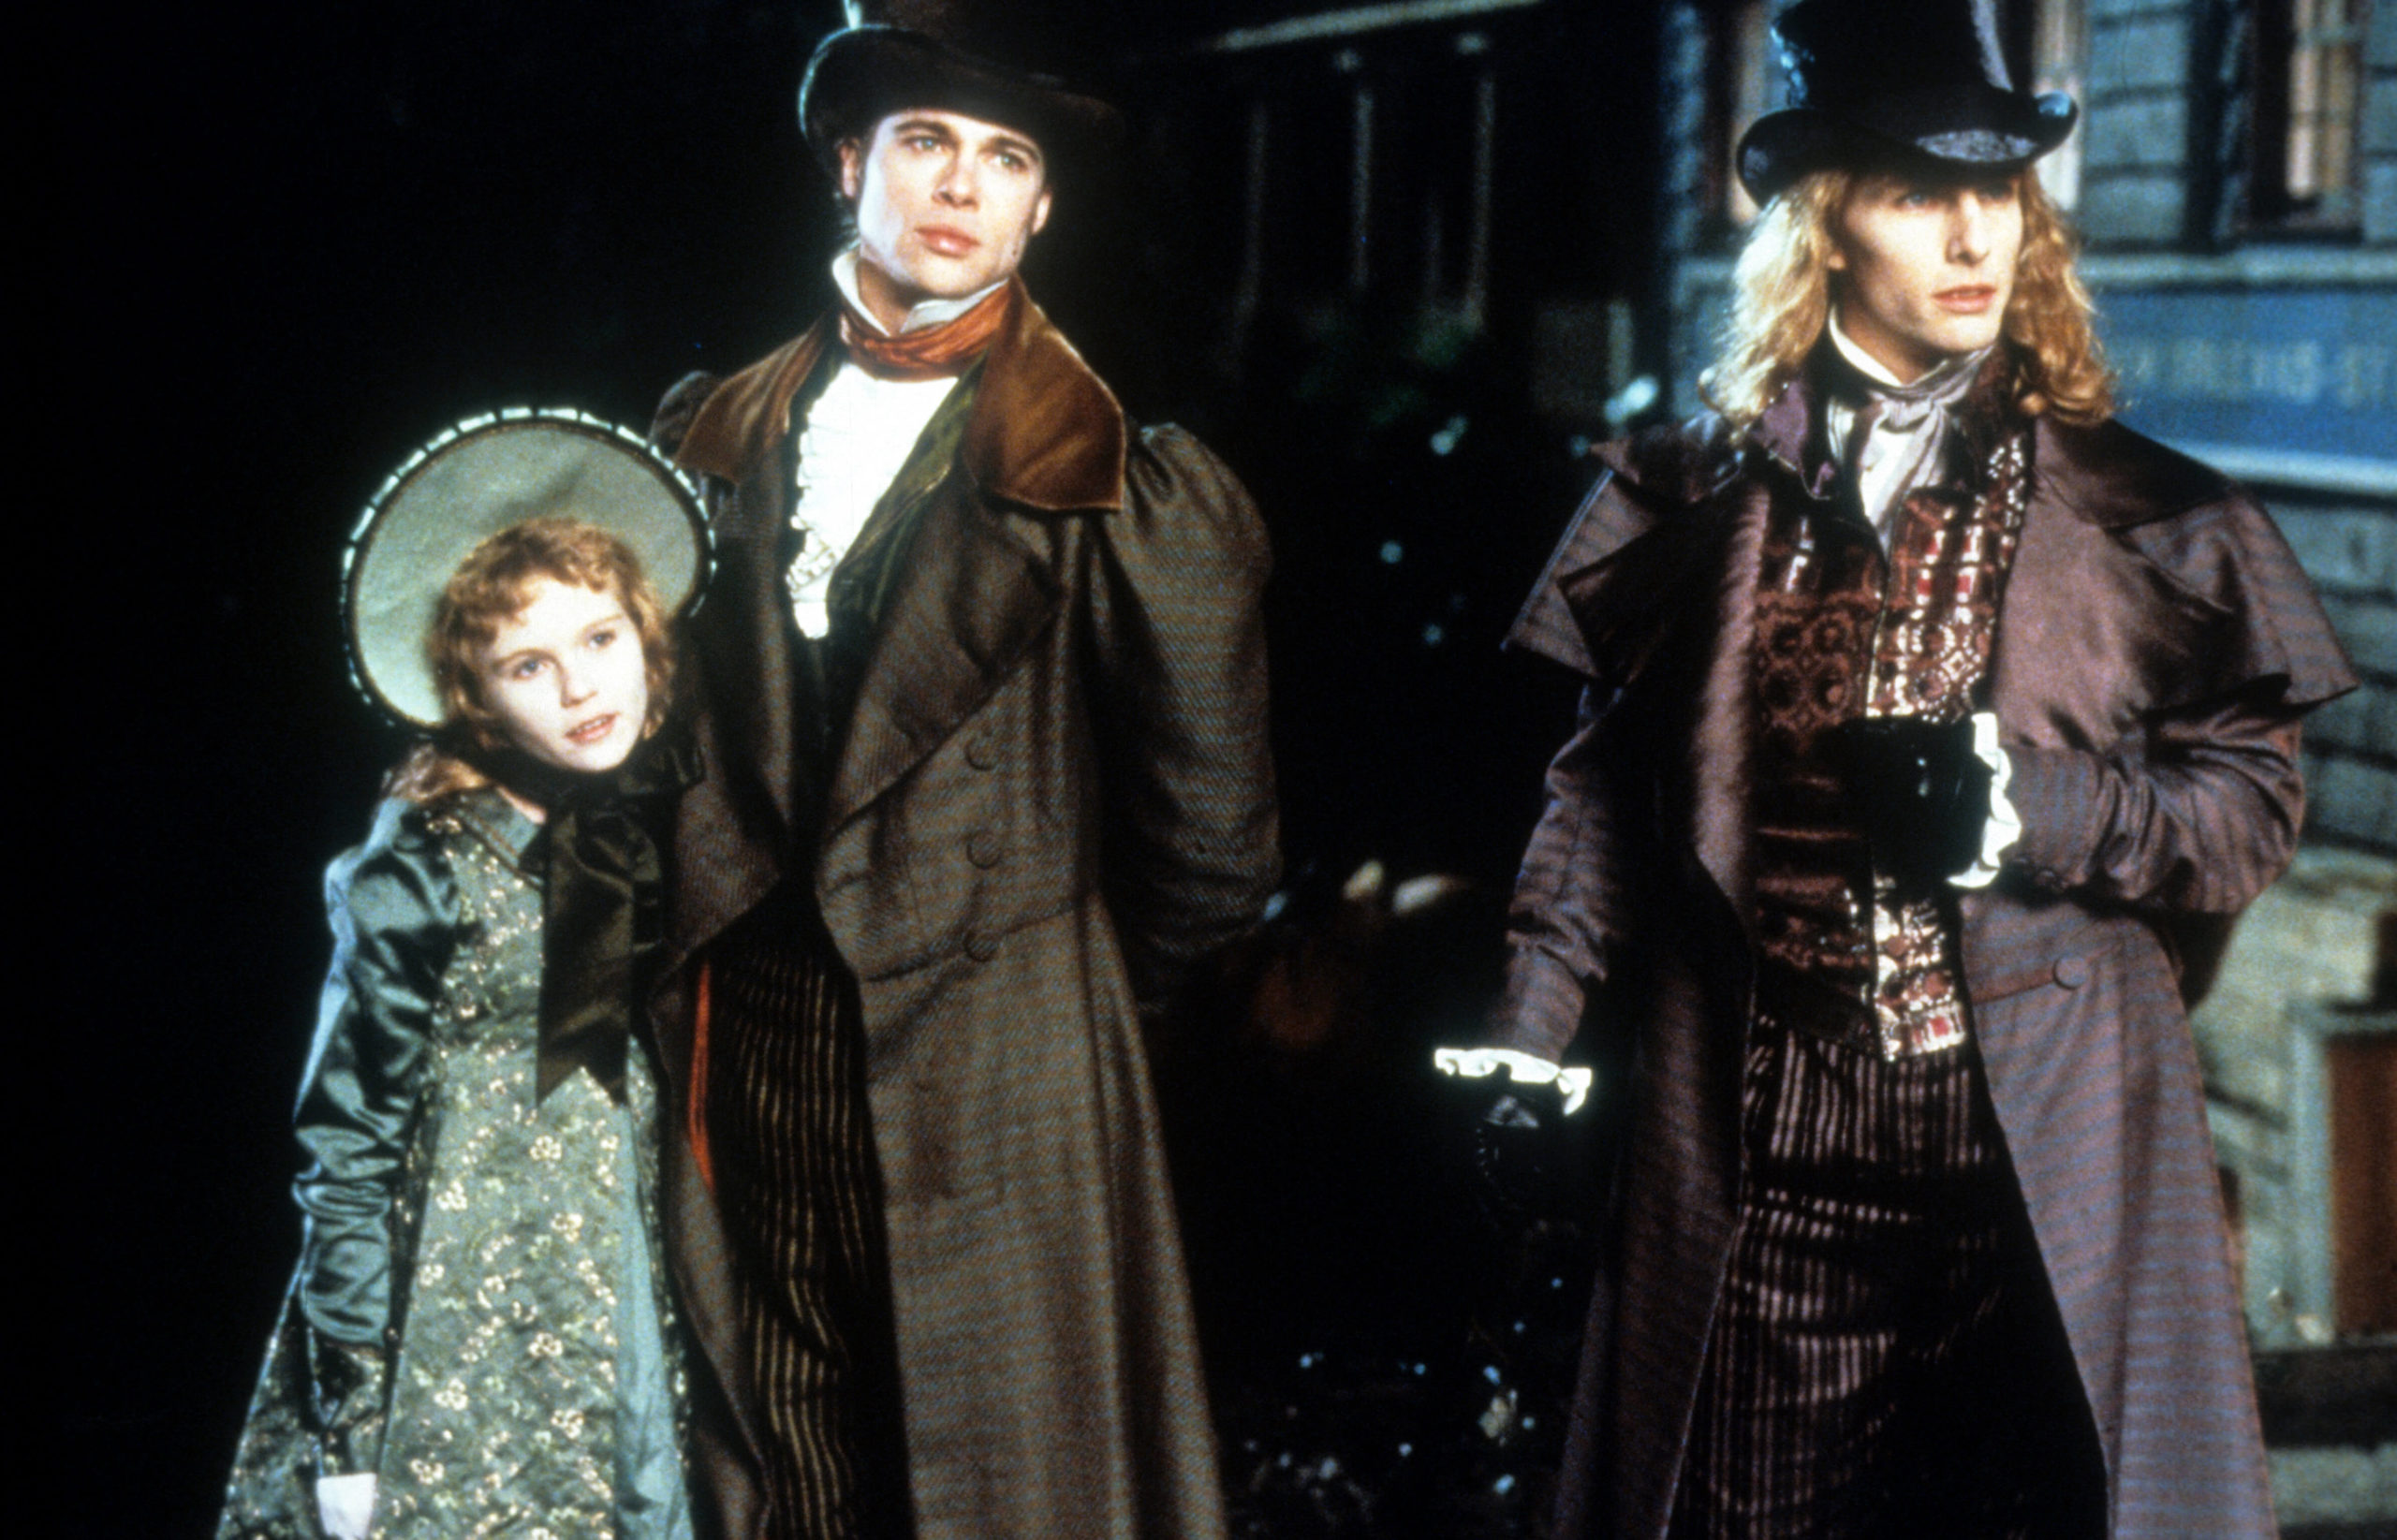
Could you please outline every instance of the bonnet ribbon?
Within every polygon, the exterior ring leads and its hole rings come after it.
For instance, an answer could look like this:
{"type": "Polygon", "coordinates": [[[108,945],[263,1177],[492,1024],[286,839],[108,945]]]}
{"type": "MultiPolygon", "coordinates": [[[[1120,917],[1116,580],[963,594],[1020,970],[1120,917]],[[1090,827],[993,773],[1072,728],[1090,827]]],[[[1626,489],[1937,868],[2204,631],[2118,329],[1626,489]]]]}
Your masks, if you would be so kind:
{"type": "Polygon", "coordinates": [[[664,933],[664,875],[652,819],[670,812],[670,798],[699,779],[696,748],[670,724],[641,742],[617,770],[595,775],[571,773],[509,752],[501,780],[546,808],[548,819],[533,848],[545,869],[543,958],[538,1013],[537,1101],[544,1098],[580,1065],[615,1100],[622,1103],[633,1016],[664,933]]]}

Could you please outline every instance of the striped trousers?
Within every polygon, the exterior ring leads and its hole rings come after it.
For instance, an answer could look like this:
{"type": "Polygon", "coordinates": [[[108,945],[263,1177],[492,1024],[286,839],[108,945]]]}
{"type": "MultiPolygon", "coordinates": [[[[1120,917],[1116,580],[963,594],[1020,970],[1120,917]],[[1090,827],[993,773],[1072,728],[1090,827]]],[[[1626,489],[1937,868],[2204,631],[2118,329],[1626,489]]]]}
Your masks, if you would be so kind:
{"type": "Polygon", "coordinates": [[[865,1084],[863,1030],[856,986],[807,900],[785,889],[711,948],[712,990],[707,1122],[720,1210],[736,1255],[735,1295],[751,1359],[765,1446],[766,1533],[773,1540],[892,1540],[909,1533],[906,1472],[879,1184],[865,1084]]]}
{"type": "Polygon", "coordinates": [[[1711,1330],[1669,1533],[1673,1540],[2074,1540],[2105,1533],[2106,1494],[2097,1440],[1972,1046],[1893,1062],[1797,1031],[1758,1023],[1748,1047],[1743,1097],[1744,1161],[1741,1209],[1726,1281],[1711,1330]]]}

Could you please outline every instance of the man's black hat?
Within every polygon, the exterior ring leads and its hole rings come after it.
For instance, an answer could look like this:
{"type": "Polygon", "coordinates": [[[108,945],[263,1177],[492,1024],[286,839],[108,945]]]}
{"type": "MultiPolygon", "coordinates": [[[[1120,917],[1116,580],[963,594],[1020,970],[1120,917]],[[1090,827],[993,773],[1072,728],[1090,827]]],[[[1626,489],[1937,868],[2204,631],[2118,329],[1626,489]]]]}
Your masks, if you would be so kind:
{"type": "Polygon", "coordinates": [[[1738,173],[1750,194],[1762,203],[1808,172],[1886,158],[1928,160],[1944,169],[1968,172],[2018,169],[2060,145],[2077,122],[2077,107],[2065,93],[2033,95],[2015,87],[2004,60],[1993,0],[1798,0],[1773,24],[1789,79],[1789,107],[1758,119],[1742,139],[1737,154],[1738,173]]]}
{"type": "Polygon", "coordinates": [[[1085,73],[1087,26],[1077,26],[1053,5],[1011,5],[1003,0],[846,0],[846,26],[829,35],[814,51],[799,92],[798,111],[808,144],[826,169],[838,177],[837,145],[845,139],[863,136],[886,114],[913,108],[950,110],[1016,129],[1033,139],[1051,162],[1081,160],[1121,139],[1123,122],[1113,107],[1068,83],[1085,73]]]}

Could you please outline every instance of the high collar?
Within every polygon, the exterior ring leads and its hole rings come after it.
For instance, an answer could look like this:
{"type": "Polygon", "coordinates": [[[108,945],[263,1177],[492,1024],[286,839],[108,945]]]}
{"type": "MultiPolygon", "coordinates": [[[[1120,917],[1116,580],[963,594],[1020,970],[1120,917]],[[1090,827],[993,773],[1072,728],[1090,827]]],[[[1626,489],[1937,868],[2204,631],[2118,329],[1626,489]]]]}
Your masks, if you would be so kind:
{"type": "MultiPolygon", "coordinates": [[[[1112,393],[1028,296],[1019,292],[1010,321],[990,345],[959,459],[980,491],[1036,511],[1113,510],[1121,506],[1128,433],[1123,411],[1112,393]]],[[[700,408],[675,458],[684,468],[739,482],[758,470],[789,429],[790,403],[838,334],[835,312],[785,346],[723,382],[700,408]]]]}
{"type": "MultiPolygon", "coordinates": [[[[938,326],[964,315],[1011,280],[1003,279],[963,298],[933,298],[920,301],[909,309],[896,335],[904,335],[938,326]]],[[[859,248],[851,245],[835,257],[829,268],[835,286],[857,315],[885,335],[893,335],[866,304],[860,286],[858,273],[861,259],[859,248]]]]}
{"type": "Polygon", "coordinates": [[[1838,307],[1833,305],[1829,314],[1826,329],[1827,338],[1838,354],[1872,383],[1891,389],[1903,389],[1906,382],[1899,379],[1849,337],[1841,324],[1838,307]]]}
{"type": "MultiPolygon", "coordinates": [[[[1747,443],[1793,476],[1808,495],[1821,500],[1831,496],[1839,467],[1831,452],[1824,417],[1829,401],[1844,378],[1860,390],[1873,384],[1832,343],[1827,331],[1801,368],[1746,433],[1747,443]]],[[[1967,451],[1967,464],[1976,467],[1982,463],[2012,411],[2007,398],[2014,366],[2007,345],[1991,349],[1964,399],[1958,404],[1952,421],[1967,451]]]]}

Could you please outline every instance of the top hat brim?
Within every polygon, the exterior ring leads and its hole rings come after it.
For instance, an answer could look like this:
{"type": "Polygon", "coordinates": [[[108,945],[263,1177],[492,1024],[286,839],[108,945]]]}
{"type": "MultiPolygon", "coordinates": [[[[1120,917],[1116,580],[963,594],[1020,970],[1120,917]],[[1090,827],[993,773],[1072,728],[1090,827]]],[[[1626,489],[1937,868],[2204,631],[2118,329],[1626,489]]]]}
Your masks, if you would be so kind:
{"type": "Polygon", "coordinates": [[[2053,150],[2070,135],[2079,112],[2070,97],[2058,92],[2034,96],[2013,92],[1960,92],[1949,85],[1926,92],[1917,98],[1899,96],[1874,104],[1870,110],[1842,113],[1810,107],[1789,108],[1762,116],[1743,134],[1736,154],[1737,172],[1749,194],[1761,205],[1814,170],[1914,163],[1940,171],[1965,173],[2019,169],[2053,150]]]}
{"type": "Polygon", "coordinates": [[[684,610],[703,592],[712,550],[704,510],[688,479],[636,433],[572,410],[511,409],[459,423],[417,451],[371,499],[345,553],[345,623],[354,680],[368,699],[406,725],[430,730],[447,716],[426,644],[441,594],[464,558],[490,535],[537,517],[568,518],[607,530],[629,548],[669,616],[684,610]]]}
{"type": "Polygon", "coordinates": [[[868,23],[846,28],[826,37],[811,59],[800,90],[798,110],[808,146],[830,175],[839,176],[838,144],[844,139],[864,136],[882,116],[914,108],[955,111],[1018,130],[1032,139],[1051,164],[1082,165],[1120,144],[1124,132],[1122,116],[1106,101],[1070,90],[1063,82],[981,59],[916,31],[868,23]]]}

